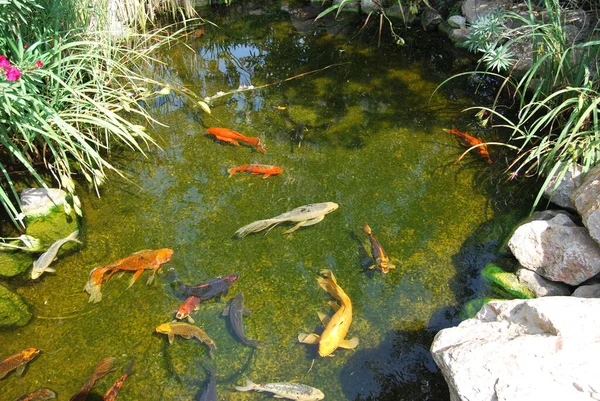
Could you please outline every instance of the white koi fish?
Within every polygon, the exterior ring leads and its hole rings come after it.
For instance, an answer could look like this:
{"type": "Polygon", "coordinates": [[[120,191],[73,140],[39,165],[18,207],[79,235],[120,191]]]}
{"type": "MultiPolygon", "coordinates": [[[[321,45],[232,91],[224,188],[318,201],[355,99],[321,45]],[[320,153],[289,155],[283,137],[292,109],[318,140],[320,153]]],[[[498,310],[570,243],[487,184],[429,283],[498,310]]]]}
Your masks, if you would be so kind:
{"type": "Polygon", "coordinates": [[[234,388],[238,391],[249,391],[268,392],[273,393],[275,398],[283,398],[291,400],[304,401],[318,401],[323,399],[324,395],[322,391],[304,384],[285,382],[277,383],[257,384],[246,378],[246,386],[237,386],[234,388]]]}
{"type": "Polygon", "coordinates": [[[41,276],[45,272],[55,272],[55,268],[49,268],[49,265],[54,261],[59,250],[65,243],[70,241],[74,241],[80,244],[82,243],[77,238],[80,231],[76,230],[68,236],[62,239],[58,240],[54,243],[35,261],[34,260],[31,276],[32,279],[36,279],[41,276]]]}

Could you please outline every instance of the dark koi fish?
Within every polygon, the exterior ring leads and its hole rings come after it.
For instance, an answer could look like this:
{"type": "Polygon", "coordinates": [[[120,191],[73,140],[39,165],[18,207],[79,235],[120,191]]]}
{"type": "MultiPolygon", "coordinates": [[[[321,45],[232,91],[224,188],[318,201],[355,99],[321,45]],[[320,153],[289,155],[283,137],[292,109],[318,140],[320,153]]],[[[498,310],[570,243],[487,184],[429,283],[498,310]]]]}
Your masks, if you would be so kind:
{"type": "Polygon", "coordinates": [[[266,152],[265,148],[262,146],[260,138],[256,137],[247,137],[240,133],[230,129],[226,128],[218,128],[212,127],[207,129],[208,133],[215,136],[215,138],[223,142],[229,143],[235,146],[239,146],[240,141],[251,145],[255,147],[258,151],[262,152],[266,152]]]}
{"type": "Polygon", "coordinates": [[[189,296],[195,296],[201,299],[199,301],[206,301],[211,299],[220,295],[226,296],[229,289],[239,277],[238,273],[233,273],[226,276],[216,278],[207,282],[192,286],[179,283],[178,287],[180,291],[189,296]]]}
{"type": "Polygon", "coordinates": [[[201,394],[196,400],[199,401],[217,401],[216,375],[216,371],[212,368],[204,368],[208,371],[209,377],[209,381],[207,386],[201,394]]]}
{"type": "Polygon", "coordinates": [[[134,361],[132,360],[128,366],[125,372],[113,385],[103,396],[103,401],[114,401],[119,393],[119,392],[123,385],[126,378],[131,374],[134,361]]]}
{"type": "Polygon", "coordinates": [[[443,129],[444,131],[457,136],[462,144],[467,147],[476,147],[477,150],[481,158],[483,158],[488,164],[492,163],[489,153],[486,146],[483,141],[468,134],[462,132],[455,128],[450,129],[443,129]]]}
{"type": "Polygon", "coordinates": [[[115,358],[114,357],[110,357],[102,360],[98,363],[92,375],[84,385],[78,393],[71,397],[70,401],[84,401],[93,387],[97,380],[101,379],[109,373],[113,371],[113,367],[115,358]]]}
{"type": "Polygon", "coordinates": [[[391,264],[390,260],[385,251],[379,242],[372,234],[371,228],[365,223],[363,230],[368,236],[371,246],[372,257],[376,263],[368,268],[371,270],[377,267],[379,267],[383,273],[388,273],[390,269],[394,269],[395,265],[391,264]]]}
{"type": "Polygon", "coordinates": [[[248,309],[244,307],[244,296],[242,292],[239,292],[233,299],[223,312],[223,316],[229,316],[230,322],[233,330],[242,343],[250,347],[257,348],[262,348],[265,346],[257,340],[247,338],[245,335],[243,325],[243,316],[251,313],[248,309]]]}
{"type": "Polygon", "coordinates": [[[229,177],[231,177],[237,172],[248,172],[254,175],[258,175],[263,174],[263,179],[269,178],[267,177],[280,174],[284,171],[280,167],[271,165],[257,164],[251,164],[247,165],[244,165],[228,169],[229,177]]]}
{"type": "Polygon", "coordinates": [[[16,375],[21,376],[26,366],[26,364],[36,357],[41,351],[41,350],[34,348],[28,348],[14,355],[8,357],[0,362],[0,380],[4,377],[9,373],[14,370],[16,370],[16,375]]]}
{"type": "Polygon", "coordinates": [[[45,401],[56,398],[55,392],[47,388],[40,388],[20,397],[15,401],[45,401]]]}

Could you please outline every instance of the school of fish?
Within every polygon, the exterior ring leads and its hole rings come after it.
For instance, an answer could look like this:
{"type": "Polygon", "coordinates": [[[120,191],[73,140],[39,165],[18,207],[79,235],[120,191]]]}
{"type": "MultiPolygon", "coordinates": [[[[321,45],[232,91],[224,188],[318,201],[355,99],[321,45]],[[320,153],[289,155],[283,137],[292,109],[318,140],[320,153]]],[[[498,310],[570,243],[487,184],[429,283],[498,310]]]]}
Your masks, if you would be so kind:
{"type": "MultiPolygon", "coordinates": [[[[155,328],[155,332],[167,336],[169,344],[174,344],[176,335],[188,340],[195,339],[207,346],[209,355],[212,359],[218,346],[201,327],[195,326],[191,314],[199,310],[204,302],[219,297],[227,297],[230,289],[239,279],[239,274],[233,273],[196,284],[185,284],[178,279],[176,270],[171,268],[175,273],[175,279],[171,286],[185,299],[177,310],[173,321],[161,324],[155,328]]],[[[353,311],[351,299],[342,288],[331,270],[322,269],[316,283],[334,299],[328,302],[333,310],[332,317],[318,311],[319,319],[323,327],[322,333],[301,333],[296,337],[299,343],[316,345],[319,357],[332,356],[337,349],[354,349],[360,344],[357,337],[346,339],[353,320],[353,311]]],[[[152,270],[146,284],[151,284],[162,265],[171,261],[174,251],[168,247],[155,250],[142,250],[109,264],[93,268],[84,289],[89,295],[89,302],[97,303],[102,300],[101,286],[118,272],[133,272],[128,288],[147,270],[152,270]]],[[[255,221],[240,228],[234,234],[240,238],[285,223],[294,223],[285,233],[291,233],[302,227],[312,226],[322,221],[326,215],[338,209],[339,205],[333,202],[323,202],[304,205],[274,217],[255,221]]],[[[234,387],[238,391],[268,392],[277,398],[304,401],[321,401],[325,396],[321,390],[304,384],[292,382],[280,382],[257,384],[246,378],[246,385],[234,387]]],[[[243,292],[238,292],[228,303],[222,313],[228,320],[231,331],[241,344],[254,348],[265,348],[265,343],[246,337],[243,318],[249,314],[243,292]]],[[[34,262],[31,277],[36,280],[45,272],[54,272],[49,266],[56,259],[59,249],[70,240],[82,244],[78,239],[79,231],[75,231],[66,237],[56,241],[34,262]]],[[[28,363],[41,353],[39,349],[29,348],[0,360],[0,380],[13,371],[20,376],[28,363]]],[[[383,274],[396,267],[372,232],[371,227],[365,223],[363,229],[369,243],[373,262],[369,270],[379,269],[383,274]]],[[[247,137],[228,128],[210,128],[206,131],[219,141],[239,146],[241,141],[262,153],[266,151],[259,137],[247,137]]],[[[70,401],[85,401],[96,383],[114,370],[115,358],[109,357],[99,362],[92,374],[80,390],[71,397],[70,401]]],[[[238,172],[246,172],[266,178],[284,172],[281,168],[272,165],[248,164],[228,169],[229,177],[238,172]]],[[[485,143],[454,128],[446,131],[457,136],[465,146],[475,147],[484,161],[491,162],[485,143]]],[[[126,380],[133,372],[133,361],[131,361],[124,372],[102,396],[103,401],[115,401],[126,380]]],[[[207,370],[208,382],[198,399],[202,401],[217,401],[216,370],[210,366],[207,370]]],[[[17,400],[47,400],[55,398],[56,394],[49,388],[39,388],[22,396],[17,400]]],[[[295,130],[305,130],[303,125],[295,130]]]]}

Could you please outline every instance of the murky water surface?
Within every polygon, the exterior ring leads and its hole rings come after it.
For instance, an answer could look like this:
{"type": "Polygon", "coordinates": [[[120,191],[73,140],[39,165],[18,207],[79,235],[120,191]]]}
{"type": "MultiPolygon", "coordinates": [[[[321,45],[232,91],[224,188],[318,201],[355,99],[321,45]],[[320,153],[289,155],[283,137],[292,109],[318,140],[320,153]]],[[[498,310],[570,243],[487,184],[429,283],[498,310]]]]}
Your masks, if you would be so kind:
{"type": "Polygon", "coordinates": [[[1,400],[12,400],[40,386],[52,388],[61,400],[68,400],[87,380],[99,360],[114,355],[118,369],[98,383],[93,394],[103,394],[134,359],[134,373],[126,380],[119,400],[190,400],[199,395],[207,381],[206,367],[216,369],[218,400],[268,399],[271,395],[235,392],[234,386],[243,384],[246,376],[256,382],[298,381],[321,389],[329,400],[448,400],[447,388],[428,350],[436,330],[457,323],[459,308],[478,291],[477,271],[492,258],[497,242],[520,213],[507,214],[522,209],[507,192],[495,189],[501,167],[489,166],[472,154],[455,164],[464,149],[442,128],[473,121],[460,112],[471,104],[460,86],[432,93],[441,81],[461,68],[453,49],[433,34],[421,32],[407,38],[407,47],[377,46],[375,23],[355,37],[356,25],[345,34],[329,35],[326,27],[304,29],[277,8],[245,9],[236,7],[205,15],[218,25],[162,53],[152,72],[165,81],[178,81],[206,97],[238,89],[239,85],[265,87],[222,96],[213,102],[210,116],[175,95],[164,96],[153,105],[156,118],[168,125],[150,129],[163,149],[150,149],[146,157],[125,152],[114,156],[130,181],[114,177],[99,197],[84,194],[83,248],[56,261],[57,274],[45,274],[39,282],[11,283],[37,316],[27,327],[0,333],[1,358],[31,346],[44,350],[20,378],[13,374],[0,381],[1,400]],[[171,288],[173,267],[185,283],[194,284],[236,271],[241,276],[225,299],[205,302],[192,316],[218,346],[214,360],[209,360],[203,343],[178,337],[172,345],[153,329],[170,320],[185,298],[171,288]],[[336,351],[333,357],[319,358],[314,347],[297,343],[298,333],[319,330],[318,312],[330,313],[329,296],[316,285],[317,272],[330,268],[354,304],[354,320],[347,336],[361,339],[357,349],[336,351]],[[115,276],[103,286],[104,299],[98,304],[88,304],[83,288],[90,270],[143,249],[172,248],[175,254],[152,285],[146,285],[147,271],[131,288],[126,289],[131,274],[115,276]],[[284,235],[285,225],[240,240],[232,237],[238,228],[253,221],[273,217],[303,204],[332,201],[340,207],[318,224],[284,235]],[[228,300],[241,291],[252,314],[244,318],[246,334],[267,344],[256,351],[241,344],[221,314],[228,300]],[[398,268],[386,274],[367,271],[369,245],[361,227],[367,222],[398,268]],[[267,153],[217,142],[206,134],[206,127],[228,127],[266,142],[267,153]],[[251,163],[274,164],[284,169],[281,175],[264,179],[241,172],[228,179],[228,168],[251,163]],[[301,121],[308,127],[300,144],[289,139],[301,121]]]}

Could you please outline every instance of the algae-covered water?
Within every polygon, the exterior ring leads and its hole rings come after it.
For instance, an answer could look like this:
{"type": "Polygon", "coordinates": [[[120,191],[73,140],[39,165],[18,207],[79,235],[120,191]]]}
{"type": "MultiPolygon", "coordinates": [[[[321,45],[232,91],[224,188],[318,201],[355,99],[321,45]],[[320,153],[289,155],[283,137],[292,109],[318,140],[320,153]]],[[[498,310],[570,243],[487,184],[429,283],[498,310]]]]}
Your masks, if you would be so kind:
{"type": "MultiPolygon", "coordinates": [[[[55,390],[60,400],[68,400],[84,384],[101,358],[116,357],[116,370],[97,383],[90,399],[98,399],[134,360],[134,367],[118,398],[124,400],[191,400],[199,396],[208,379],[206,368],[216,369],[218,400],[268,399],[272,395],[236,392],[234,386],[244,384],[246,376],[256,382],[298,381],[323,390],[326,400],[447,400],[447,387],[428,350],[437,330],[458,323],[460,306],[477,292],[479,269],[492,258],[503,236],[524,208],[500,185],[502,167],[499,154],[491,148],[492,166],[470,154],[456,164],[464,149],[443,128],[475,129],[473,117],[460,111],[472,105],[463,86],[450,85],[432,95],[439,82],[464,67],[460,54],[434,34],[418,32],[406,37],[407,47],[377,46],[375,24],[354,36],[360,25],[348,23],[348,33],[327,25],[300,31],[280,8],[241,6],[205,11],[205,17],[216,23],[159,55],[161,62],[148,71],[161,79],[182,84],[206,97],[243,86],[263,87],[214,98],[211,116],[174,94],[161,97],[152,105],[154,116],[167,126],[148,127],[162,149],[150,148],[145,156],[126,152],[113,155],[113,160],[126,173],[127,181],[114,175],[98,197],[83,190],[82,248],[64,255],[53,265],[58,271],[34,281],[19,279],[7,283],[27,301],[35,317],[26,327],[0,332],[1,358],[31,346],[43,350],[20,378],[13,373],[0,382],[0,400],[12,400],[40,386],[55,390]],[[192,316],[218,346],[212,361],[203,343],[178,337],[170,346],[165,336],[153,332],[156,326],[169,321],[185,298],[172,289],[173,273],[168,270],[174,267],[183,283],[195,284],[234,272],[241,276],[224,299],[205,302],[192,316]],[[329,296],[317,286],[317,272],[329,268],[354,304],[354,319],[347,336],[361,339],[356,350],[337,349],[333,357],[318,357],[315,347],[297,343],[298,333],[320,330],[317,312],[330,313],[329,296]],[[174,254],[152,285],[146,285],[147,272],[128,290],[129,273],[103,284],[103,301],[91,305],[83,288],[91,270],[144,249],[173,248],[174,254]],[[239,227],[309,203],[336,202],[340,207],[319,223],[284,235],[285,225],[240,240],[232,236],[239,227]],[[221,313],[230,299],[241,290],[251,314],[244,319],[246,335],[267,345],[257,350],[242,345],[221,313]],[[397,267],[387,274],[367,270],[369,243],[361,228],[367,222],[397,267]],[[251,137],[261,137],[268,150],[264,154],[245,146],[236,147],[216,141],[205,132],[210,127],[228,127],[251,137]],[[251,162],[281,166],[283,174],[264,179],[241,172],[228,179],[227,169],[251,162]],[[301,121],[308,127],[300,143],[289,140],[301,121]]],[[[496,139],[493,132],[479,131],[488,140],[496,139]]]]}

